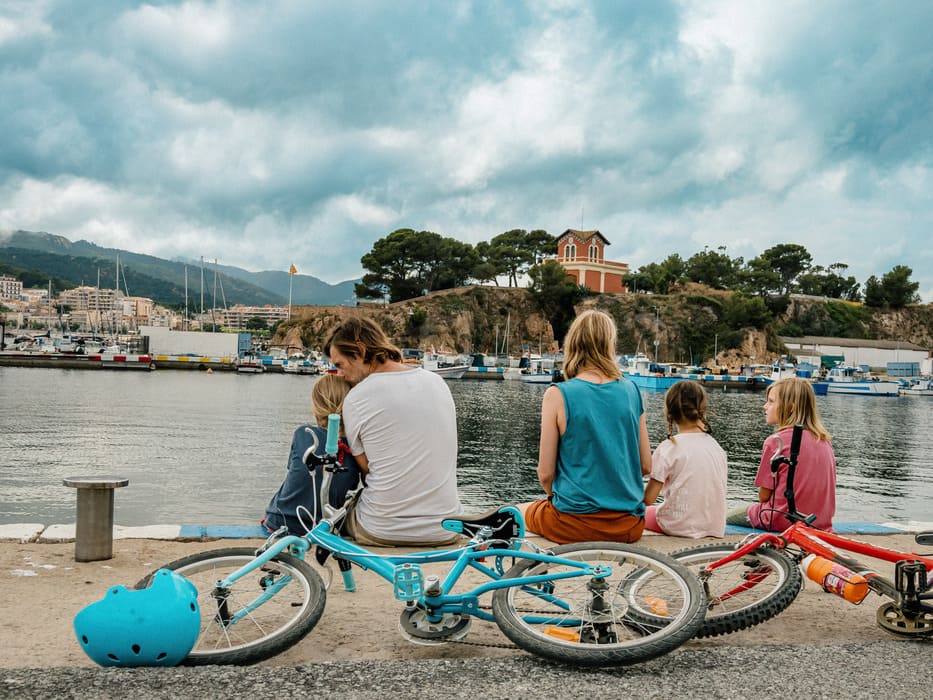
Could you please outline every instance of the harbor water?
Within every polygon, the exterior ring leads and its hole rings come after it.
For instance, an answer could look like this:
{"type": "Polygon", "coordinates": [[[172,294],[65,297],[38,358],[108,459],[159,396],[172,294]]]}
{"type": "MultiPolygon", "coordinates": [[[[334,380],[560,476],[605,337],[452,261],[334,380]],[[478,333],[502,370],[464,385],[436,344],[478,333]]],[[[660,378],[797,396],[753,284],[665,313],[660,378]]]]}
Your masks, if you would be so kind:
{"type": "MultiPolygon", "coordinates": [[[[129,372],[0,367],[0,523],[67,523],[75,521],[75,492],[61,483],[67,477],[112,475],[129,478],[129,486],[115,492],[115,522],[127,526],[160,524],[255,525],[284,474],[290,439],[295,426],[308,420],[312,376],[276,374],[246,375],[184,371],[129,372]]],[[[837,519],[879,522],[930,520],[933,515],[933,430],[933,399],[859,397],[831,395],[817,398],[822,418],[832,436],[838,464],[837,519]]],[[[510,382],[451,380],[449,384],[457,407],[459,434],[458,478],[463,505],[470,511],[541,497],[535,474],[541,398],[547,386],[510,382]]],[[[729,455],[729,505],[753,500],[757,491],[753,484],[763,439],[772,431],[763,420],[763,392],[711,392],[711,420],[715,435],[729,455]]],[[[662,393],[644,393],[652,447],[666,436],[662,393]]]]}

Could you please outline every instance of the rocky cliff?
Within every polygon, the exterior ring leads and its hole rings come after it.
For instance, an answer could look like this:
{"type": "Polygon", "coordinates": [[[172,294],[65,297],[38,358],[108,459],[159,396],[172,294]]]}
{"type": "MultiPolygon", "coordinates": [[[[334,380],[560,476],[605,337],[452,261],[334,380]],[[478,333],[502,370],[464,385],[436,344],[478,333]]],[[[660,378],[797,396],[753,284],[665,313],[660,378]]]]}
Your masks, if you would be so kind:
{"type": "MultiPolygon", "coordinates": [[[[586,299],[576,309],[599,308],[613,315],[619,327],[618,351],[622,353],[643,352],[653,357],[657,340],[657,358],[663,361],[725,366],[733,370],[748,362],[767,363],[785,351],[773,329],[781,328],[784,335],[835,335],[908,341],[926,348],[933,348],[933,305],[918,305],[895,311],[877,311],[858,305],[794,297],[766,329],[732,328],[725,324],[723,308],[732,293],[693,285],[669,295],[626,294],[599,295],[586,299]]],[[[475,286],[437,292],[395,304],[348,307],[293,306],[291,320],[279,325],[273,344],[320,349],[330,330],[347,316],[361,314],[372,317],[400,347],[434,348],[441,353],[495,353],[550,352],[557,348],[549,323],[543,318],[525,289],[475,286]]]]}

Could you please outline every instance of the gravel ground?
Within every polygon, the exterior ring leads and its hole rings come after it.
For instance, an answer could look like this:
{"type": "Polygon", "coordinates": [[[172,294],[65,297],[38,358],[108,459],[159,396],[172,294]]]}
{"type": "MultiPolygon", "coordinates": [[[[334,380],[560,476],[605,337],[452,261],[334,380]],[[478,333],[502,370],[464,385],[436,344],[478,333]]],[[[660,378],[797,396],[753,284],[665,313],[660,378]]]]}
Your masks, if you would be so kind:
{"type": "Polygon", "coordinates": [[[136,700],[189,697],[218,698],[318,697],[335,698],[466,698],[475,699],[549,697],[572,698],[616,697],[661,698],[691,697],[736,698],[788,696],[835,700],[865,698],[890,700],[933,697],[933,639],[929,643],[896,640],[863,644],[724,647],[699,650],[679,650],[653,661],[618,669],[583,670],[557,665],[526,656],[503,658],[325,663],[290,667],[220,667],[153,669],[56,668],[0,670],[0,698],[132,698],[136,700]]]}

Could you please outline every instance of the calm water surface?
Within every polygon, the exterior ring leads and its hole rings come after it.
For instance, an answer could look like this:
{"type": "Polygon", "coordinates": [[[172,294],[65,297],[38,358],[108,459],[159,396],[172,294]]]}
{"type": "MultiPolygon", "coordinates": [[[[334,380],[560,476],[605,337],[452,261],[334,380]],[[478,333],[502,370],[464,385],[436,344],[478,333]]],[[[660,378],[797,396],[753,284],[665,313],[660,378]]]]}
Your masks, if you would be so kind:
{"type": "MultiPolygon", "coordinates": [[[[283,476],[293,427],[308,419],[312,377],[270,374],[258,376],[178,371],[135,372],[37,369],[0,367],[0,524],[33,522],[46,524],[74,522],[75,491],[62,485],[65,477],[115,475],[129,478],[129,486],[115,492],[115,521],[121,525],[176,524],[246,524],[258,521],[283,476]]],[[[929,455],[933,454],[933,398],[818,397],[820,413],[833,436],[838,465],[837,519],[881,521],[933,520],[933,475],[929,455]]],[[[457,406],[460,437],[458,474],[461,496],[468,511],[541,496],[535,475],[541,397],[546,387],[521,382],[448,381],[457,406]]],[[[763,393],[711,393],[711,418],[716,436],[729,455],[729,504],[752,500],[757,490],[752,485],[763,439],[771,432],[763,419],[763,393]]],[[[661,393],[646,393],[645,399],[652,447],[666,436],[661,393]]]]}

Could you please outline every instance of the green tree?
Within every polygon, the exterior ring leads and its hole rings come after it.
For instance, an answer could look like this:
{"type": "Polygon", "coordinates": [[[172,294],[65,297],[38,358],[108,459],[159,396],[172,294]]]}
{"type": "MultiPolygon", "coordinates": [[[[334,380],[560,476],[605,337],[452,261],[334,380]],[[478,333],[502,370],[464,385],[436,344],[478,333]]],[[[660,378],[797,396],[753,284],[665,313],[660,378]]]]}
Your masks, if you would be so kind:
{"type": "Polygon", "coordinates": [[[878,307],[900,308],[912,303],[919,303],[920,299],[918,294],[919,282],[911,282],[912,269],[902,265],[897,265],[879,280],[875,276],[871,276],[865,283],[865,302],[867,306],[878,307]]]}
{"type": "Polygon", "coordinates": [[[738,274],[739,288],[747,293],[763,297],[781,291],[781,277],[768,263],[765,259],[758,257],[749,261],[744,268],[738,274]]]}
{"type": "Polygon", "coordinates": [[[411,229],[399,229],[374,243],[372,250],[360,259],[366,272],[359,283],[355,285],[355,295],[360,298],[381,298],[387,296],[392,303],[419,296],[431,291],[461,286],[471,278],[478,261],[476,254],[470,245],[426,231],[415,232],[411,229]]]}
{"type": "Polygon", "coordinates": [[[712,251],[705,247],[703,251],[696,253],[687,260],[684,271],[684,275],[686,279],[720,289],[734,289],[738,280],[738,273],[744,263],[741,257],[733,259],[727,255],[725,246],[720,246],[716,251],[712,251]]]}
{"type": "Polygon", "coordinates": [[[254,316],[247,319],[246,326],[246,330],[268,330],[267,322],[263,318],[254,316]]]}
{"type": "Polygon", "coordinates": [[[636,273],[629,273],[624,280],[629,288],[663,294],[669,293],[673,285],[682,279],[686,265],[678,254],[671,254],[661,263],[650,263],[641,267],[636,273]]]}
{"type": "Polygon", "coordinates": [[[547,260],[542,263],[531,267],[528,272],[529,280],[528,292],[534,303],[551,325],[556,340],[561,343],[575,316],[575,306],[587,295],[587,290],[576,284],[575,280],[560,264],[553,260],[547,260]]]}
{"type": "Polygon", "coordinates": [[[779,293],[785,296],[791,293],[794,289],[794,283],[798,276],[810,268],[812,261],[812,257],[805,247],[797,244],[779,244],[764,251],[759,257],[762,266],[776,272],[780,281],[779,293]]]}
{"type": "Polygon", "coordinates": [[[497,286],[499,286],[497,277],[500,275],[505,274],[505,270],[501,268],[493,258],[492,248],[489,242],[482,241],[476,244],[475,249],[477,259],[477,263],[472,272],[471,277],[481,283],[486,282],[491,282],[497,286]]]}
{"type": "Polygon", "coordinates": [[[859,283],[851,276],[843,276],[848,266],[842,263],[835,263],[827,267],[815,266],[797,277],[797,285],[799,293],[854,301],[859,299],[859,283]]]}
{"type": "Polygon", "coordinates": [[[486,259],[500,273],[508,276],[508,286],[518,286],[518,276],[537,263],[542,258],[556,254],[556,239],[542,229],[529,232],[523,229],[514,229],[498,235],[491,239],[487,248],[483,248],[487,254],[486,259]]]}
{"type": "Polygon", "coordinates": [[[738,329],[752,327],[761,330],[774,318],[761,297],[750,297],[740,292],[736,292],[723,302],[721,320],[729,328],[738,329]]]}

